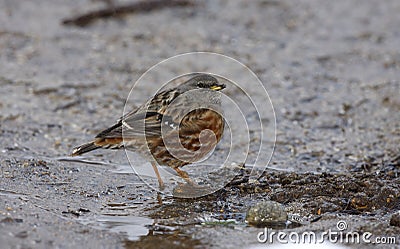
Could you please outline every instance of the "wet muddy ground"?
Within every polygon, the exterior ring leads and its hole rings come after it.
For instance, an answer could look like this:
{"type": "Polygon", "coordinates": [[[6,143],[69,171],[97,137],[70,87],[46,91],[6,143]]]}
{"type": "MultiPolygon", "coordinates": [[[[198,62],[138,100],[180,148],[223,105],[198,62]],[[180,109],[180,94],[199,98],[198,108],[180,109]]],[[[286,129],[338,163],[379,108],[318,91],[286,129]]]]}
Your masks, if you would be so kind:
{"type": "MultiPolygon", "coordinates": [[[[283,204],[286,212],[300,218],[303,222],[273,229],[288,233],[321,232],[337,229],[338,220],[347,222],[347,232],[372,233],[374,237],[396,237],[396,244],[380,246],[393,249],[400,244],[400,148],[400,54],[399,49],[400,3],[396,1],[299,1],[295,4],[289,1],[196,1],[186,6],[170,6],[94,20],[85,26],[66,25],[65,20],[105,7],[102,1],[5,1],[0,3],[0,248],[244,248],[264,246],[257,241],[257,234],[265,229],[245,224],[245,216],[249,207],[261,201],[271,200],[283,204]],[[198,199],[181,199],[158,195],[131,171],[124,151],[98,151],[72,161],[69,156],[73,147],[85,142],[112,123],[121,115],[132,84],[150,67],[162,60],[178,54],[193,51],[211,51],[233,57],[251,68],[262,81],[271,98],[276,116],[276,148],[268,168],[257,181],[249,177],[250,168],[245,166],[231,183],[213,194],[198,199]]],[[[151,96],[153,87],[159,87],[157,82],[137,89],[137,105],[151,96]]],[[[339,245],[366,248],[374,245],[349,243],[339,245]]],[[[130,4],[128,0],[117,4],[130,4]]]]}

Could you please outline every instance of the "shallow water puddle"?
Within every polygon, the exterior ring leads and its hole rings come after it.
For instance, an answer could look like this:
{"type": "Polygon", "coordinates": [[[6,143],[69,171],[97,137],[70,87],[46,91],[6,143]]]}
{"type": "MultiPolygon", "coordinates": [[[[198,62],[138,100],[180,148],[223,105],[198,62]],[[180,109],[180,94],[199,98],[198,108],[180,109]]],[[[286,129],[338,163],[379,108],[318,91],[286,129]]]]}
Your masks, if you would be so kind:
{"type": "Polygon", "coordinates": [[[119,174],[135,174],[135,173],[131,166],[126,164],[120,164],[122,165],[117,165],[116,168],[112,169],[110,169],[111,172],[119,174]]]}
{"type": "Polygon", "coordinates": [[[144,217],[130,216],[120,216],[102,215],[95,218],[94,220],[90,219],[80,219],[80,222],[86,225],[88,225],[97,229],[106,230],[111,231],[109,232],[124,234],[127,240],[132,241],[139,240],[141,236],[146,236],[149,232],[148,226],[149,228],[154,223],[153,219],[148,218],[144,217]]]}

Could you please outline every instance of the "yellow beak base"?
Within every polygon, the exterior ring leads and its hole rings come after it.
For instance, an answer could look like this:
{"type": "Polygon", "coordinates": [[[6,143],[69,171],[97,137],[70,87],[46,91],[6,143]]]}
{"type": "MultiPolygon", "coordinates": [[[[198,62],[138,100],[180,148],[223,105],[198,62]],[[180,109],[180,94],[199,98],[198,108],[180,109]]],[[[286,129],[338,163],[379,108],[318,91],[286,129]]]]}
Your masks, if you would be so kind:
{"type": "Polygon", "coordinates": [[[209,89],[217,91],[222,89],[222,87],[220,86],[214,85],[216,86],[211,86],[211,88],[209,89]]]}

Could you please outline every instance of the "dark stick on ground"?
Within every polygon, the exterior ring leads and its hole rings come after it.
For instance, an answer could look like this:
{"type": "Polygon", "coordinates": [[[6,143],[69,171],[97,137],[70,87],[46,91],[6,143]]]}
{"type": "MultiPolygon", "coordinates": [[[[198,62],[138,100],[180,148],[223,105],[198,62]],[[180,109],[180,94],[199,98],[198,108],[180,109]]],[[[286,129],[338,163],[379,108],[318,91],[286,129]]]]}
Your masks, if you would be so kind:
{"type": "Polygon", "coordinates": [[[74,25],[82,27],[86,26],[97,19],[104,18],[117,17],[128,14],[138,12],[148,12],[164,8],[171,7],[183,7],[192,6],[196,5],[191,1],[185,0],[147,0],[143,1],[116,6],[117,5],[107,6],[106,8],[93,11],[74,17],[62,20],[62,24],[67,25],[74,25]]]}

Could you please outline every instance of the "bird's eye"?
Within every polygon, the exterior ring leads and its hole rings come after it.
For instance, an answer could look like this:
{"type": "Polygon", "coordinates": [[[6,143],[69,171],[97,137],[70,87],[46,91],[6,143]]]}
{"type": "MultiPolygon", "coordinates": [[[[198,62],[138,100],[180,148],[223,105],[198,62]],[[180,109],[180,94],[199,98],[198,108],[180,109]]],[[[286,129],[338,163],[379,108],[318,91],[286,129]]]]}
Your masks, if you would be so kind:
{"type": "Polygon", "coordinates": [[[203,81],[199,81],[197,84],[198,87],[201,88],[205,88],[205,85],[203,81]]]}

